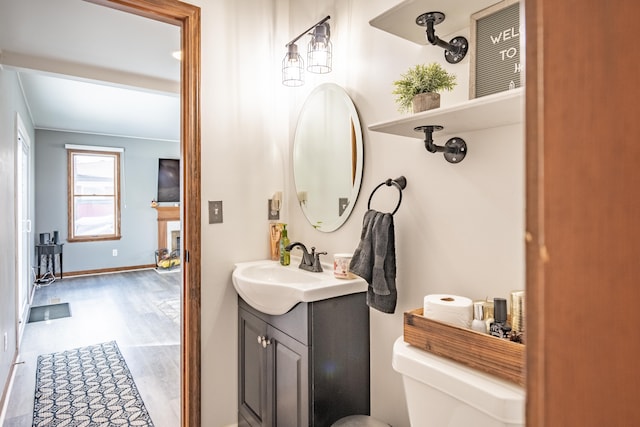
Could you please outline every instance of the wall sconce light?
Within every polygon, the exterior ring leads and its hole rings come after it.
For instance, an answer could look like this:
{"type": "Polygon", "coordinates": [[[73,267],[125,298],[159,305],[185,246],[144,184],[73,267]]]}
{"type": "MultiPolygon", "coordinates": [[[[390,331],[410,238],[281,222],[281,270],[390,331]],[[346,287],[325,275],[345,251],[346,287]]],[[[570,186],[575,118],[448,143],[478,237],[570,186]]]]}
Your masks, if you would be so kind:
{"type": "Polygon", "coordinates": [[[307,67],[308,71],[319,74],[322,74],[330,72],[332,68],[332,45],[330,41],[330,27],[328,23],[325,22],[314,27],[311,39],[308,45],[307,54],[307,67]]]}
{"type": "Polygon", "coordinates": [[[464,159],[467,153],[467,147],[466,143],[462,138],[456,137],[449,139],[444,146],[439,146],[434,143],[433,138],[433,132],[444,129],[443,126],[437,125],[428,125],[424,126],[419,126],[414,128],[414,131],[425,133],[425,149],[431,153],[443,152],[445,159],[451,163],[459,163],[464,159]]]}
{"type": "Polygon", "coordinates": [[[327,16],[309,28],[285,45],[287,52],[282,62],[282,83],[286,86],[294,87],[304,85],[304,63],[301,56],[298,53],[298,49],[295,43],[303,36],[308,34],[312,36],[308,45],[307,54],[307,70],[314,73],[322,74],[330,72],[332,67],[332,46],[330,40],[330,27],[327,22],[331,16],[327,16]]]}
{"type": "Polygon", "coordinates": [[[287,45],[287,53],[283,59],[282,64],[282,82],[285,86],[296,87],[304,84],[304,65],[302,57],[298,53],[297,45],[295,43],[287,45]]]}
{"type": "Polygon", "coordinates": [[[458,36],[454,38],[448,43],[442,40],[437,36],[435,34],[435,26],[445,20],[445,14],[441,12],[429,12],[421,15],[416,18],[416,24],[422,26],[426,27],[426,36],[427,40],[430,44],[439,46],[445,50],[445,57],[446,61],[452,64],[456,64],[463,60],[468,50],[468,42],[466,38],[462,36],[458,36]]]}

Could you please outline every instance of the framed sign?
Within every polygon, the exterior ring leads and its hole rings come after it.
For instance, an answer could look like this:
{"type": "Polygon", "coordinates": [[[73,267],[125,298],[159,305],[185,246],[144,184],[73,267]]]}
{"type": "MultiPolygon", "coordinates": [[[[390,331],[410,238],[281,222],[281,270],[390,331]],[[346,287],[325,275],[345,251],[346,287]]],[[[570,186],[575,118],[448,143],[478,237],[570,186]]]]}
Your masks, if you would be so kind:
{"type": "Polygon", "coordinates": [[[476,98],[516,88],[521,86],[522,65],[520,59],[521,48],[520,13],[520,5],[518,0],[504,0],[471,16],[470,55],[470,99],[476,98]]]}

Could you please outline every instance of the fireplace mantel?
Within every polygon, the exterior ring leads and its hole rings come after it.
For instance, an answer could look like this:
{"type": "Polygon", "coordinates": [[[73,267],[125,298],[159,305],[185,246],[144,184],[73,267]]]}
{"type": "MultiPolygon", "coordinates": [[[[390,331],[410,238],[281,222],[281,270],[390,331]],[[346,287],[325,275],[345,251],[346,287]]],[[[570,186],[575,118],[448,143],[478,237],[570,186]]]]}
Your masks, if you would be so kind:
{"type": "Polygon", "coordinates": [[[172,221],[180,221],[180,206],[157,206],[153,208],[157,210],[158,232],[158,238],[157,249],[166,248],[167,244],[167,222],[172,221]]]}

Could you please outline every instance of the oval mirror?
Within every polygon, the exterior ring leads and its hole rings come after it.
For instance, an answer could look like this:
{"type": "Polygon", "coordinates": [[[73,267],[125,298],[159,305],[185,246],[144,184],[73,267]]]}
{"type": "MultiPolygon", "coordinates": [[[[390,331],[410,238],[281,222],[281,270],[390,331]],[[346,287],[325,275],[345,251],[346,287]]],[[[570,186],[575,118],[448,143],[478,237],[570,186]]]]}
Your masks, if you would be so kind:
{"type": "Polygon", "coordinates": [[[353,209],[360,189],[363,166],[363,146],[361,126],[355,106],[345,90],[336,84],[328,83],[321,85],[314,89],[302,107],[295,131],[293,150],[293,163],[294,181],[300,207],[307,219],[314,228],[324,232],[334,231],[344,224],[353,209]]]}

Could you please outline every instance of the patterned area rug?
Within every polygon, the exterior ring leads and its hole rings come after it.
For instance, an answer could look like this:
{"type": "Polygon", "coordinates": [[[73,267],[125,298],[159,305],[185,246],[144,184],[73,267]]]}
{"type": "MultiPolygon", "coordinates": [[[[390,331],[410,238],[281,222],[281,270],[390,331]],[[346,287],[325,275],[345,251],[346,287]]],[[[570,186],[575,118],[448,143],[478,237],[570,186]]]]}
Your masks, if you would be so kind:
{"type": "Polygon", "coordinates": [[[61,352],[38,356],[33,421],[33,427],[48,426],[90,427],[99,426],[142,426],[153,427],[153,423],[141,398],[125,361],[115,341],[61,352]]]}

